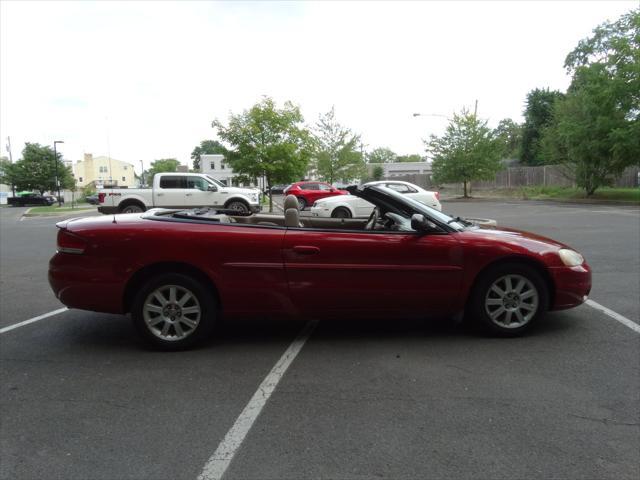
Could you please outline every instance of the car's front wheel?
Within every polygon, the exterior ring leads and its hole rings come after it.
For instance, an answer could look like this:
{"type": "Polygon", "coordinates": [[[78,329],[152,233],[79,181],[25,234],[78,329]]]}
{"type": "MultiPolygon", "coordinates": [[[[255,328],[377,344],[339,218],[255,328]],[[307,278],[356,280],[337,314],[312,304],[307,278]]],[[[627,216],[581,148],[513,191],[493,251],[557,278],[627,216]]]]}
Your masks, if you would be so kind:
{"type": "Polygon", "coordinates": [[[340,207],[336,209],[331,214],[332,218],[351,218],[352,216],[350,212],[350,211],[345,208],[341,207],[340,207]]]}
{"type": "Polygon", "coordinates": [[[241,214],[245,214],[249,213],[250,210],[248,205],[244,202],[239,200],[236,200],[229,202],[226,206],[227,209],[237,212],[241,214]]]}
{"type": "Polygon", "coordinates": [[[300,210],[304,210],[306,208],[307,204],[306,200],[302,197],[297,197],[298,202],[300,210]]]}
{"type": "Polygon", "coordinates": [[[216,304],[213,297],[201,283],[190,277],[182,274],[161,274],[149,280],[137,294],[132,307],[132,318],[136,327],[145,340],[156,347],[165,350],[178,350],[190,347],[210,335],[215,322],[216,304]]]}
{"type": "Polygon", "coordinates": [[[488,330],[493,333],[502,336],[516,336],[525,332],[544,314],[548,307],[549,293],[546,283],[537,270],[527,265],[515,264],[504,264],[492,268],[479,278],[473,290],[466,315],[472,317],[488,330]]]}

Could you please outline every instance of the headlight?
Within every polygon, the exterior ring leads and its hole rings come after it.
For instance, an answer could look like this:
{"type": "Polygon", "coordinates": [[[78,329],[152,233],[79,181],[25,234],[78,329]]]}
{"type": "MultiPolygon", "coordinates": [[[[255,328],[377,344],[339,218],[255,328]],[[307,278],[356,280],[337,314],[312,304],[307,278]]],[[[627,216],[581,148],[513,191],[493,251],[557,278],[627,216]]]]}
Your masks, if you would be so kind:
{"type": "Polygon", "coordinates": [[[584,259],[582,255],[575,251],[568,249],[559,249],[559,255],[562,261],[565,265],[570,267],[582,265],[584,263],[584,259]]]}

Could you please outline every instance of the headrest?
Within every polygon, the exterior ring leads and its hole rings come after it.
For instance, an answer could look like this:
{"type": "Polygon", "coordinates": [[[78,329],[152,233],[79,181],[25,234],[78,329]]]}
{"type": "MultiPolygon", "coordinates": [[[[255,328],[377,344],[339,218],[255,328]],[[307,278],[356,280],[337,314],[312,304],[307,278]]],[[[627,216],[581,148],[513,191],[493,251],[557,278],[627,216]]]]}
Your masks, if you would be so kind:
{"type": "Polygon", "coordinates": [[[296,196],[292,195],[287,195],[284,200],[284,202],[283,206],[285,211],[291,208],[295,209],[299,209],[299,204],[296,196]]]}

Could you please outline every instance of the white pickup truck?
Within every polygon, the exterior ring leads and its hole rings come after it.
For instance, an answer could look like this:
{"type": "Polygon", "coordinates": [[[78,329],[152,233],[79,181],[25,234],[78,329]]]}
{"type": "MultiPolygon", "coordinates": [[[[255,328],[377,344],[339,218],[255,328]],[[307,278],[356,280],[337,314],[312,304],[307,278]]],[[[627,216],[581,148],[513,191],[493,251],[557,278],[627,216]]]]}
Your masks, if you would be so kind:
{"type": "Polygon", "coordinates": [[[98,198],[99,203],[98,211],[106,214],[143,212],[148,209],[157,207],[168,208],[192,208],[209,206],[234,210],[245,213],[260,211],[260,191],[256,189],[229,187],[215,179],[205,174],[193,173],[159,173],[154,176],[152,188],[140,189],[106,189],[99,191],[98,198]]]}

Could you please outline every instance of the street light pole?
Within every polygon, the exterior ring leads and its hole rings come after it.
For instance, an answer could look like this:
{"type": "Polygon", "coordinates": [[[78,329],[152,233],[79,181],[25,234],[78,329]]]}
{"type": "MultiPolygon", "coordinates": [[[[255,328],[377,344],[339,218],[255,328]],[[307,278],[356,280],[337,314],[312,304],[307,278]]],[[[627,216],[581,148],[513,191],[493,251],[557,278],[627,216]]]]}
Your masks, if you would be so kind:
{"type": "Polygon", "coordinates": [[[55,173],[55,180],[57,192],[57,198],[59,206],[59,208],[62,204],[62,203],[60,199],[60,187],[58,175],[58,165],[57,150],[56,145],[59,143],[64,143],[64,141],[54,141],[54,151],[55,173]]]}

